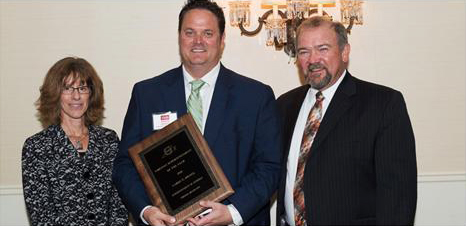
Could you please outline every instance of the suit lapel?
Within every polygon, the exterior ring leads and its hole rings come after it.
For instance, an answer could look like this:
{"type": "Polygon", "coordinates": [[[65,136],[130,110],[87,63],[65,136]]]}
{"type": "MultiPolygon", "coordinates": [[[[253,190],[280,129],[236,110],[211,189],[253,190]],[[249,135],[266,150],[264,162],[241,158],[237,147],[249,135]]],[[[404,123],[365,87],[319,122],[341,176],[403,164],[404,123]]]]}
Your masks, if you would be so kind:
{"type": "Polygon", "coordinates": [[[210,145],[214,145],[215,142],[219,134],[220,129],[227,114],[228,95],[232,85],[232,81],[230,81],[229,72],[222,64],[219,73],[215,86],[208,114],[204,132],[204,136],[210,145]]]}
{"type": "Polygon", "coordinates": [[[164,109],[171,111],[176,111],[178,118],[187,113],[186,100],[185,94],[184,79],[182,70],[181,66],[172,71],[172,75],[167,78],[166,83],[166,90],[162,91],[163,98],[165,105],[166,105],[164,109]]]}
{"type": "Polygon", "coordinates": [[[319,151],[318,147],[325,139],[329,133],[334,127],[338,122],[341,116],[349,109],[353,102],[351,96],[355,94],[356,90],[354,82],[354,78],[348,72],[340,85],[335,93],[325,114],[315,138],[312,145],[311,152],[311,157],[315,155],[319,151]]]}

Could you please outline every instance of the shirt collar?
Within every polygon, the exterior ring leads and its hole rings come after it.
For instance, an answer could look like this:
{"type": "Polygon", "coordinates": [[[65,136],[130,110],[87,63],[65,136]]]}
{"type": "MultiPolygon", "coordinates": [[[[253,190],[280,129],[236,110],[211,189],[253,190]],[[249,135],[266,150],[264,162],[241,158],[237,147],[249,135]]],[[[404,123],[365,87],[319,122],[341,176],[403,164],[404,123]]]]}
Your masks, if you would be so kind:
{"type": "MultiPolygon", "coordinates": [[[[214,85],[218,77],[220,69],[220,61],[219,61],[216,66],[212,68],[209,72],[202,77],[201,80],[205,82],[207,86],[211,87],[212,86],[214,85]]],[[[185,86],[187,85],[189,86],[191,81],[195,80],[189,73],[186,69],[184,65],[182,65],[184,81],[185,82],[185,86]]]]}

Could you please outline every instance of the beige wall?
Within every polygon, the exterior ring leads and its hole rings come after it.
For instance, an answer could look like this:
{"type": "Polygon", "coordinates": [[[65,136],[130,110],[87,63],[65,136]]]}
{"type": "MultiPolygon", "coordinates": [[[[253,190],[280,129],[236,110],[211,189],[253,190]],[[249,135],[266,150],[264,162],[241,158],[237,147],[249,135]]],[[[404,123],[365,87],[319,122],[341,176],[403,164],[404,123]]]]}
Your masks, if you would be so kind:
{"type": "MultiPolygon", "coordinates": [[[[12,186],[21,185],[21,148],[26,138],[41,130],[33,103],[39,95],[38,89],[46,72],[57,60],[69,55],[84,57],[94,65],[105,83],[106,115],[104,125],[120,133],[132,86],[137,81],[154,76],[179,65],[177,42],[177,17],[184,0],[132,1],[48,1],[0,1],[0,186],[12,186]]],[[[364,11],[365,25],[354,27],[350,39],[352,46],[350,71],[357,77],[401,90],[407,102],[416,138],[419,174],[465,173],[465,1],[421,1],[417,0],[399,1],[377,1],[366,1],[364,11]]],[[[228,67],[272,86],[277,96],[300,84],[294,67],[285,54],[264,45],[264,32],[255,38],[240,36],[238,29],[227,26],[226,48],[222,61],[228,67]]]]}

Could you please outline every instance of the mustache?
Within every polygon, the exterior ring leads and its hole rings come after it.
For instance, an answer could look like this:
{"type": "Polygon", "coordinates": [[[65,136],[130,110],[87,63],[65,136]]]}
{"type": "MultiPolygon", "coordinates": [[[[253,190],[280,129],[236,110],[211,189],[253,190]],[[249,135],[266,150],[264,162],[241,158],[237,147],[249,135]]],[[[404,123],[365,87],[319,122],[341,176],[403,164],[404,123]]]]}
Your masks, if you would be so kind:
{"type": "Polygon", "coordinates": [[[320,63],[313,63],[315,64],[310,64],[308,67],[308,71],[311,72],[315,70],[317,70],[325,68],[325,66],[320,63]]]}

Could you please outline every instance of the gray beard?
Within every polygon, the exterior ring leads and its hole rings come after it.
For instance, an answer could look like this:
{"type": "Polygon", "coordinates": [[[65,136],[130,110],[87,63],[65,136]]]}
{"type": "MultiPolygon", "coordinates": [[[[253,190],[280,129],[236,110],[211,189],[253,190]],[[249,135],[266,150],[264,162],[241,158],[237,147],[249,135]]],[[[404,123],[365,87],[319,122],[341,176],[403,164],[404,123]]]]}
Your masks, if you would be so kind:
{"type": "Polygon", "coordinates": [[[326,74],[319,82],[315,82],[315,80],[311,79],[310,78],[310,71],[308,71],[308,75],[306,77],[306,83],[308,83],[313,88],[317,90],[320,90],[329,84],[333,76],[333,75],[330,74],[326,68],[325,67],[326,74]]]}

